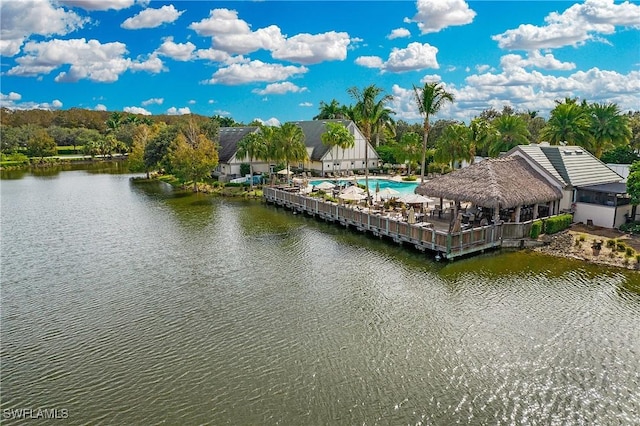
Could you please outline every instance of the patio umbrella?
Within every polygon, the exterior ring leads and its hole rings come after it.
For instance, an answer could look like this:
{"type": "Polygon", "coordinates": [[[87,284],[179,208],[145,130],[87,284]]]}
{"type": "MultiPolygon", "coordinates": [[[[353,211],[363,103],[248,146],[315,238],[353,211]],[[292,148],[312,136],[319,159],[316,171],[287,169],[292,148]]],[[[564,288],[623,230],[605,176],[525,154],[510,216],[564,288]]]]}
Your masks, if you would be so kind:
{"type": "Polygon", "coordinates": [[[404,195],[397,200],[399,201],[406,204],[423,204],[431,202],[435,201],[434,200],[430,198],[426,197],[422,195],[413,193],[414,194],[408,194],[404,195]]]}
{"type": "Polygon", "coordinates": [[[277,174],[282,175],[289,175],[293,173],[292,171],[291,173],[291,171],[287,169],[284,169],[279,171],[278,170],[277,174]]]}
{"type": "Polygon", "coordinates": [[[326,190],[330,190],[334,188],[335,186],[335,185],[327,181],[324,181],[314,187],[317,189],[325,191],[326,190]]]}
{"type": "Polygon", "coordinates": [[[343,194],[353,194],[351,193],[359,194],[363,194],[365,191],[361,188],[355,185],[353,185],[348,187],[341,192],[343,194]]]}
{"type": "Polygon", "coordinates": [[[357,193],[353,192],[349,193],[344,192],[339,195],[340,200],[341,199],[347,201],[360,201],[366,198],[366,196],[365,195],[361,193],[357,193]]]}
{"type": "Polygon", "coordinates": [[[378,192],[378,197],[381,199],[392,198],[400,194],[397,190],[390,188],[384,188],[378,192]]]}

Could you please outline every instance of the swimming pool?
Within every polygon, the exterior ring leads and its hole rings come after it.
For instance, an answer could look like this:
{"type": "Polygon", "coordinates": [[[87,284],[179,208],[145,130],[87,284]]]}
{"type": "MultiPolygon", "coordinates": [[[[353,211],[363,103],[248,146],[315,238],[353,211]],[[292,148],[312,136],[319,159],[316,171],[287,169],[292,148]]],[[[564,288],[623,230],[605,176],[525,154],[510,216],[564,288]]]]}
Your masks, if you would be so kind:
{"type": "MultiPolygon", "coordinates": [[[[375,192],[377,182],[381,191],[386,188],[390,188],[396,190],[401,194],[413,194],[419,182],[400,182],[387,179],[369,179],[369,188],[371,193],[375,192]]],[[[310,181],[310,185],[317,185],[324,181],[327,181],[332,183],[344,181],[353,182],[353,179],[318,179],[310,181]]],[[[358,179],[357,183],[362,185],[366,184],[364,179],[358,179]]]]}

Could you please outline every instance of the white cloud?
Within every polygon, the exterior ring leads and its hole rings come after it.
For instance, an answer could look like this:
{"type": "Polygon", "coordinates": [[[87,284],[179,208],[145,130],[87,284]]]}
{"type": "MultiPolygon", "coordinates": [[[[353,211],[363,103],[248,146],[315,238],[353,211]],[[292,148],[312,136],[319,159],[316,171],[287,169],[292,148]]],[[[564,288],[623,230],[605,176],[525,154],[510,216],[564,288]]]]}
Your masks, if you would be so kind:
{"type": "Polygon", "coordinates": [[[403,38],[410,37],[411,35],[410,31],[408,29],[404,28],[399,28],[392,30],[392,32],[386,37],[391,40],[398,38],[403,38]]]}
{"type": "Polygon", "coordinates": [[[56,39],[44,42],[27,42],[23,48],[25,55],[15,59],[17,65],[7,71],[7,75],[31,77],[49,73],[65,65],[70,65],[69,70],[61,72],[55,77],[55,82],[75,82],[82,79],[86,79],[98,82],[112,82],[117,81],[120,75],[129,69],[136,71],[160,72],[162,68],[162,61],[153,56],[145,61],[134,61],[123,56],[127,53],[126,46],[122,43],[117,42],[101,44],[97,39],[87,41],[83,38],[64,40],[56,39]]]}
{"type": "Polygon", "coordinates": [[[369,68],[382,68],[384,64],[383,60],[380,57],[376,56],[363,56],[356,58],[355,63],[358,65],[369,68]]]}
{"type": "MultiPolygon", "coordinates": [[[[125,9],[131,7],[135,2],[135,0],[57,0],[62,4],[71,7],[76,7],[92,11],[103,11],[112,9],[117,10],[125,9]]],[[[146,1],[141,3],[147,3],[146,1]]]]}
{"type": "Polygon", "coordinates": [[[51,110],[60,109],[63,105],[62,101],[55,99],[50,103],[46,102],[42,103],[30,102],[23,102],[17,103],[22,99],[21,95],[15,92],[11,92],[7,94],[0,93],[0,107],[6,108],[14,110],[30,110],[34,109],[51,110]]]}
{"type": "Polygon", "coordinates": [[[188,104],[192,105],[195,104],[196,104],[196,100],[192,100],[194,99],[190,100],[189,99],[188,104]]]}
{"type": "Polygon", "coordinates": [[[355,62],[356,64],[370,68],[378,68],[382,71],[386,71],[396,73],[419,70],[429,68],[439,68],[436,57],[438,50],[437,48],[426,43],[413,42],[403,49],[393,48],[386,62],[383,62],[381,58],[374,56],[365,56],[357,58],[355,62]]]}
{"type": "Polygon", "coordinates": [[[21,99],[22,97],[21,95],[15,92],[11,92],[7,95],[0,93],[0,100],[5,101],[17,101],[21,99]]]}
{"type": "Polygon", "coordinates": [[[139,61],[132,61],[129,68],[134,72],[139,71],[144,71],[155,74],[159,73],[165,70],[164,64],[160,58],[158,58],[156,54],[152,54],[148,59],[139,61]]]}
{"type": "Polygon", "coordinates": [[[107,107],[103,104],[97,104],[94,108],[95,111],[107,111],[107,107]]]}
{"type": "Polygon", "coordinates": [[[523,59],[520,55],[512,54],[504,55],[501,59],[500,65],[503,69],[515,67],[525,68],[528,67],[532,67],[550,70],[571,70],[576,68],[576,64],[569,62],[562,62],[558,60],[551,54],[546,54],[543,56],[538,50],[528,52],[528,59],[523,59]]]}
{"type": "Polygon", "coordinates": [[[195,51],[194,56],[199,59],[212,61],[215,62],[227,62],[232,57],[228,53],[221,50],[210,48],[208,49],[200,49],[195,51]]]}
{"type": "Polygon", "coordinates": [[[18,65],[10,69],[6,74],[21,76],[33,76],[41,74],[46,74],[65,64],[70,64],[69,71],[60,73],[54,80],[61,82],[77,81],[81,79],[87,79],[100,82],[112,82],[117,80],[120,74],[127,70],[131,64],[131,60],[123,57],[126,52],[125,44],[117,42],[102,44],[96,40],[88,40],[82,39],[60,40],[53,40],[45,42],[28,42],[24,47],[25,56],[16,59],[18,65]]]}
{"type": "Polygon", "coordinates": [[[270,64],[257,60],[246,63],[240,63],[232,64],[225,68],[221,68],[214,73],[211,79],[204,82],[210,84],[238,85],[253,82],[273,82],[285,80],[295,75],[307,73],[309,69],[303,66],[299,67],[293,66],[284,66],[280,64],[270,64]]]}
{"type": "Polygon", "coordinates": [[[144,106],[155,104],[158,105],[162,105],[164,101],[164,98],[151,98],[142,102],[141,104],[144,106]]]}
{"type": "Polygon", "coordinates": [[[175,107],[169,107],[171,108],[167,109],[166,114],[171,115],[184,115],[191,114],[190,108],[188,107],[177,108],[175,107]]]}
{"type": "Polygon", "coordinates": [[[125,107],[122,111],[134,114],[147,115],[151,115],[151,112],[143,108],[135,106],[130,106],[132,107],[125,107]]]}
{"type": "Polygon", "coordinates": [[[198,35],[212,37],[212,43],[215,48],[231,54],[246,54],[261,49],[270,50],[281,44],[284,40],[279,28],[273,25],[256,31],[251,31],[250,27],[245,21],[238,18],[237,11],[226,9],[214,9],[210,11],[210,16],[198,22],[194,22],[188,26],[198,34],[198,35]]]}
{"type": "MultiPolygon", "coordinates": [[[[491,68],[491,66],[487,64],[478,64],[480,65],[476,65],[475,68],[478,71],[476,72],[483,73],[489,71],[491,68]]],[[[469,69],[468,71],[470,71],[469,69]]]]}
{"type": "Polygon", "coordinates": [[[209,17],[188,26],[199,35],[212,38],[212,48],[230,54],[246,54],[260,50],[269,51],[274,59],[285,60],[301,64],[313,64],[333,60],[344,60],[347,55],[347,49],[352,41],[347,33],[332,31],[320,34],[309,34],[303,33],[287,38],[282,34],[279,27],[272,25],[253,31],[247,22],[238,18],[238,12],[230,9],[212,9],[209,17]]]}
{"type": "Polygon", "coordinates": [[[213,104],[216,102],[212,99],[209,99],[207,103],[209,104],[213,104]]]}
{"type": "Polygon", "coordinates": [[[255,89],[251,92],[262,95],[275,94],[298,93],[308,91],[307,87],[300,87],[290,82],[284,82],[280,83],[274,83],[267,85],[265,89],[255,89]]]}
{"type": "Polygon", "coordinates": [[[122,28],[129,29],[155,28],[165,23],[171,23],[177,20],[185,11],[179,11],[172,5],[165,5],[158,9],[149,8],[142,11],[138,14],[125,20],[121,25],[122,28]]]}
{"type": "Polygon", "coordinates": [[[183,61],[187,61],[191,59],[192,55],[196,48],[194,44],[190,42],[184,43],[175,43],[172,36],[170,36],[165,38],[162,44],[155,52],[169,57],[176,60],[183,61]]]}
{"type": "Polygon", "coordinates": [[[272,50],[272,58],[277,59],[304,64],[312,64],[334,60],[342,60],[346,59],[347,53],[347,48],[350,42],[349,34],[342,32],[338,32],[332,31],[326,33],[314,35],[308,34],[299,34],[287,39],[272,50]]]}
{"type": "Polygon", "coordinates": [[[281,125],[281,123],[277,118],[273,117],[265,121],[259,118],[255,118],[251,121],[257,121],[264,125],[273,127],[277,127],[281,125]]]}
{"type": "Polygon", "coordinates": [[[492,39],[498,42],[499,47],[505,49],[514,49],[529,50],[549,48],[556,48],[569,45],[576,46],[599,38],[596,34],[613,34],[616,26],[640,28],[640,6],[627,1],[619,4],[614,4],[614,0],[587,0],[583,3],[573,5],[561,13],[553,12],[545,18],[546,26],[537,26],[529,24],[522,24],[518,28],[508,30],[503,33],[493,36],[492,39]]]}
{"type": "Polygon", "coordinates": [[[303,102],[299,104],[299,106],[304,107],[312,107],[313,105],[312,103],[308,102],[303,102]]]}
{"type": "Polygon", "coordinates": [[[437,74],[428,74],[430,75],[426,75],[422,78],[421,78],[420,82],[423,86],[426,83],[441,82],[442,80],[441,76],[437,74]]]}
{"type": "Polygon", "coordinates": [[[454,26],[465,25],[471,23],[476,15],[476,12],[470,9],[467,3],[463,0],[417,0],[417,14],[413,17],[412,22],[416,22],[422,34],[438,32],[450,26],[454,26]]]}
{"type": "Polygon", "coordinates": [[[62,8],[53,6],[48,0],[23,0],[21,1],[6,1],[0,2],[0,54],[4,56],[13,56],[17,54],[25,41],[32,35],[50,36],[55,35],[65,35],[83,27],[90,20],[62,8]]]}

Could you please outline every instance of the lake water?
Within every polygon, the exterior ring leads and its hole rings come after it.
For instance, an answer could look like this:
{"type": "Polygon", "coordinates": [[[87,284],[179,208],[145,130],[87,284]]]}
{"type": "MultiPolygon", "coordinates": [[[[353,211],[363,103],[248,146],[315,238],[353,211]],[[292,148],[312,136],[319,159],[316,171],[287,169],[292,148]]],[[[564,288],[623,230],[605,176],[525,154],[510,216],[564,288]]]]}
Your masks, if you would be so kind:
{"type": "Polygon", "coordinates": [[[281,424],[285,425],[468,424],[640,424],[640,275],[526,252],[493,253],[449,263],[434,263],[427,255],[253,201],[241,201],[175,192],[163,184],[135,184],[126,173],[79,170],[5,176],[1,184],[1,404],[4,425],[22,409],[44,409],[67,415],[66,424],[281,424]]]}

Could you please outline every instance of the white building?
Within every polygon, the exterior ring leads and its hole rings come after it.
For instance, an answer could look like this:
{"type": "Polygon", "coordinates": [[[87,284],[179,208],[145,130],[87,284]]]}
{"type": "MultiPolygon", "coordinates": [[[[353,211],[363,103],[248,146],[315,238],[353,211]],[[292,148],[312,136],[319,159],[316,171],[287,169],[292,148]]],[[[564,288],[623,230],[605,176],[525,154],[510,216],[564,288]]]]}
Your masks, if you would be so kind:
{"type": "Polygon", "coordinates": [[[517,155],[524,158],[553,185],[561,189],[563,194],[559,209],[574,212],[574,221],[609,228],[616,228],[623,224],[631,214],[632,208],[623,177],[610,168],[583,148],[578,146],[551,146],[547,143],[524,145],[518,146],[509,151],[506,155],[517,155]]]}
{"type": "MultiPolygon", "coordinates": [[[[299,121],[293,122],[301,128],[305,136],[305,143],[309,159],[308,161],[290,165],[291,168],[307,171],[319,176],[325,176],[329,173],[334,174],[341,174],[350,171],[362,171],[366,168],[365,157],[365,150],[368,150],[367,155],[368,169],[377,168],[379,164],[379,158],[377,153],[352,120],[313,120],[311,121],[299,121]],[[343,124],[355,138],[354,147],[346,150],[336,147],[330,149],[322,143],[321,137],[327,130],[326,122],[334,122],[343,124]]],[[[240,164],[249,162],[249,157],[241,158],[236,157],[238,142],[251,133],[260,131],[258,127],[228,127],[220,129],[219,154],[219,164],[214,173],[222,180],[227,180],[240,177],[240,164]]],[[[268,173],[276,164],[254,159],[252,162],[254,173],[268,173]]]]}

